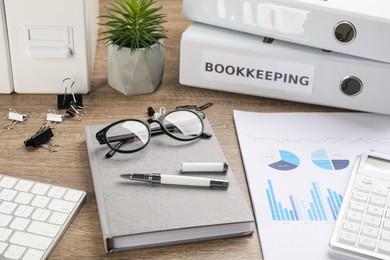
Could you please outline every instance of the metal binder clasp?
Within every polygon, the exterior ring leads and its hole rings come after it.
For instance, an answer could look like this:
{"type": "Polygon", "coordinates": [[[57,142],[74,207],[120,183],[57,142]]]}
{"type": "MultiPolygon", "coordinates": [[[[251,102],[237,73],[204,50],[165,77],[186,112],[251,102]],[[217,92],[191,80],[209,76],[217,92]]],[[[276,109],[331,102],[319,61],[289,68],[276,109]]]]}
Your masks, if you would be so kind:
{"type": "Polygon", "coordinates": [[[9,108],[9,112],[8,119],[11,120],[10,122],[4,125],[4,128],[9,130],[14,128],[17,123],[25,121],[27,118],[28,117],[24,114],[18,112],[13,109],[9,108]]]}

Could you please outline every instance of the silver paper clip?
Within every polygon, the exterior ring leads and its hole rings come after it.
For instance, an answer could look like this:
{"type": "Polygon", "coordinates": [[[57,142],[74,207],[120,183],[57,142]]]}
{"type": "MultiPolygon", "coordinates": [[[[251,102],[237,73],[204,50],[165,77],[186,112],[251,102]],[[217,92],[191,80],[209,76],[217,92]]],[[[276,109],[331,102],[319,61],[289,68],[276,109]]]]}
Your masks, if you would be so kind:
{"type": "Polygon", "coordinates": [[[16,124],[20,122],[24,122],[27,118],[27,116],[26,115],[15,111],[15,109],[13,109],[9,108],[9,112],[8,119],[11,120],[10,122],[4,125],[4,128],[9,130],[14,128],[16,124]]]}

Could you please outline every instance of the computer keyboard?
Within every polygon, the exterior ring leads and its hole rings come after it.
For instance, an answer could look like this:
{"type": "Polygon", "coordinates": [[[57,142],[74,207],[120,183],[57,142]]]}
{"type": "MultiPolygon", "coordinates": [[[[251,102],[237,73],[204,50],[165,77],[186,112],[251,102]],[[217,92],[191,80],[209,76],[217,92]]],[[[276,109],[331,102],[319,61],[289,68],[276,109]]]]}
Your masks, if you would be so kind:
{"type": "Polygon", "coordinates": [[[390,260],[390,156],[378,154],[370,151],[363,154],[356,162],[352,171],[349,184],[348,184],[340,210],[330,241],[330,247],[337,252],[362,259],[386,259],[390,260]]]}
{"type": "Polygon", "coordinates": [[[24,259],[28,260],[43,259],[47,258],[69,226],[72,221],[84,204],[87,194],[83,191],[13,177],[0,175],[0,259],[24,259]]]}

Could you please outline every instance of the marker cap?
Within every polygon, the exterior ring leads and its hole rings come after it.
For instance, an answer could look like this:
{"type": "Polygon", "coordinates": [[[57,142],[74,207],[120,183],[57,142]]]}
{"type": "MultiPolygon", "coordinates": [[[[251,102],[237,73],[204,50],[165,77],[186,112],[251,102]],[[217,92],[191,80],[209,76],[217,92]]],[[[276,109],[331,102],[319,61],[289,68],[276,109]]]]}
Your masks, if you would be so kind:
{"type": "Polygon", "coordinates": [[[181,172],[183,173],[187,173],[192,172],[192,173],[196,172],[201,173],[221,173],[226,174],[228,170],[228,164],[225,162],[221,162],[201,163],[195,163],[183,162],[182,164],[182,168],[181,172]]]}

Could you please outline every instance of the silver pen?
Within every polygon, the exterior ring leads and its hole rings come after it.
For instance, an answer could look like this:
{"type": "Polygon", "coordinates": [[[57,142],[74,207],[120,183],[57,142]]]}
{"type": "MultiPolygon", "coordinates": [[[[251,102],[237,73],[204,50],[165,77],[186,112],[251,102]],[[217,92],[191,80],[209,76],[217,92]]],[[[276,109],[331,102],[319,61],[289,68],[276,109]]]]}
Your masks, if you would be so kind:
{"type": "Polygon", "coordinates": [[[212,187],[224,189],[227,189],[229,185],[229,181],[225,180],[219,180],[201,177],[174,175],[155,173],[149,173],[145,174],[139,173],[130,173],[128,174],[121,174],[120,177],[126,179],[131,180],[142,181],[160,184],[182,185],[189,186],[208,187],[212,187]]]}

